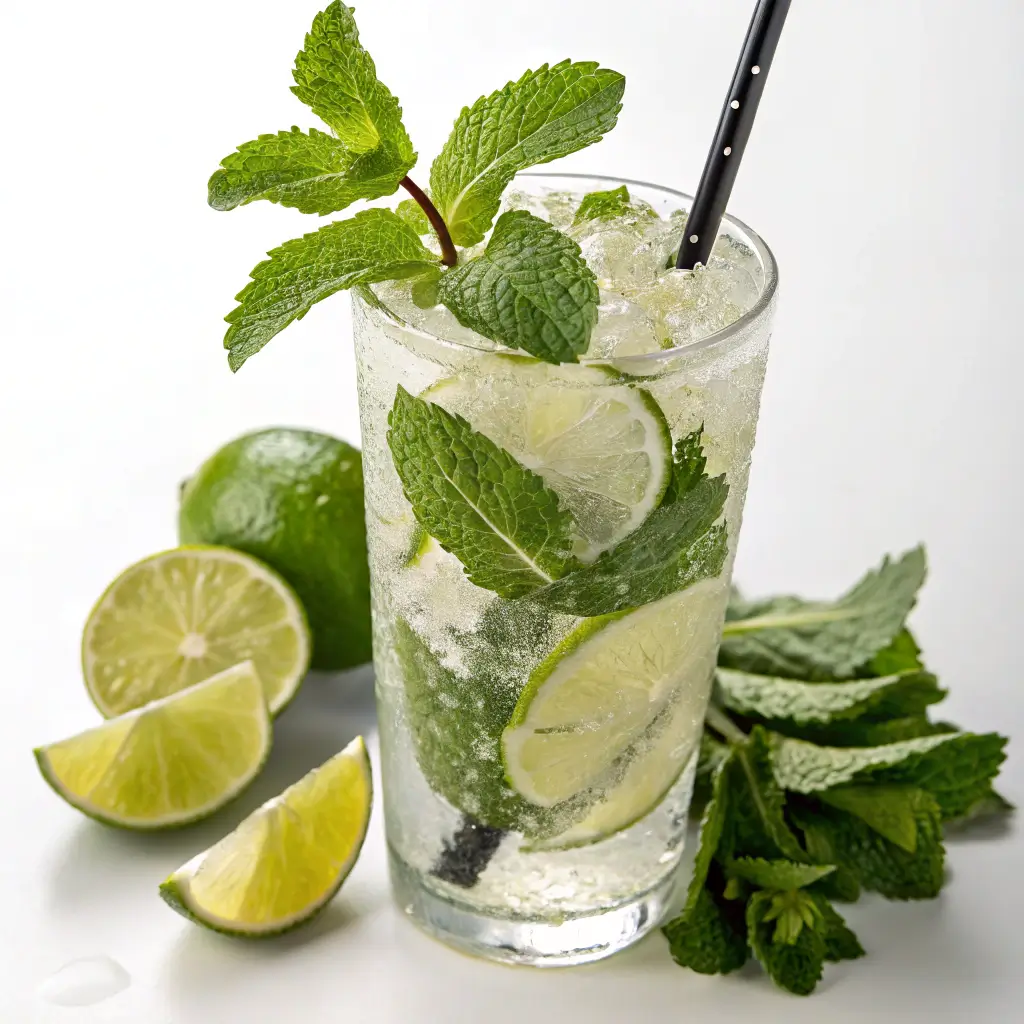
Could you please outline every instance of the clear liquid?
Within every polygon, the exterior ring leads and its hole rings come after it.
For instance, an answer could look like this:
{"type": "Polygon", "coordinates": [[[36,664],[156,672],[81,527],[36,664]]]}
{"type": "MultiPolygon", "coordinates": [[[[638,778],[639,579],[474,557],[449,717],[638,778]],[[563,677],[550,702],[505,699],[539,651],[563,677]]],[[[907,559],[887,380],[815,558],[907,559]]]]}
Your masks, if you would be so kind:
{"type": "MultiPolygon", "coordinates": [[[[494,344],[452,323],[446,310],[417,311],[397,284],[376,289],[395,317],[353,297],[374,614],[374,641],[387,831],[396,883],[409,912],[436,933],[458,943],[457,927],[429,902],[489,921],[494,937],[461,944],[512,960],[567,962],[590,958],[563,931],[568,922],[601,914],[623,914],[652,892],[660,895],[635,924],[638,933],[651,927],[682,853],[694,769],[744,500],[768,345],[766,325],[749,331],[724,351],[680,352],[654,365],[644,358],[645,321],[666,324],[674,310],[666,304],[656,318],[628,309],[626,329],[590,361],[608,363],[650,392],[666,415],[674,441],[703,425],[709,475],[725,474],[731,488],[726,510],[730,553],[720,578],[692,589],[684,621],[670,622],[663,631],[685,633],[697,619],[705,624],[684,665],[673,668],[686,683],[675,690],[656,727],[638,740],[595,804],[533,808],[504,785],[500,734],[536,666],[584,621],[568,615],[530,612],[468,582],[458,559],[423,539],[395,471],[387,441],[387,419],[399,385],[415,396],[450,380],[494,406],[494,395],[505,395],[510,416],[519,414],[534,385],[502,369],[494,344]],[[470,819],[501,830],[494,853],[481,858],[472,884],[447,881],[453,839],[470,819]],[[628,784],[638,793],[639,821],[617,821],[614,800],[628,784]],[[509,939],[494,922],[520,922],[534,930],[509,939]],[[518,943],[534,946],[506,955],[493,950],[518,943]],[[600,838],[602,823],[623,826],[600,838]],[[566,836],[577,839],[569,848],[555,849],[566,836]]],[[[562,366],[545,388],[563,389],[566,405],[576,400],[580,388],[623,387],[621,376],[595,382],[592,366],[562,366]]],[[[620,315],[627,286],[613,278],[604,281],[602,314],[620,315]]],[[[698,312],[715,331],[722,314],[705,304],[698,312]]],[[[659,288],[657,271],[647,291],[659,288]]],[[[619,642],[631,645],[628,629],[619,642]]]]}

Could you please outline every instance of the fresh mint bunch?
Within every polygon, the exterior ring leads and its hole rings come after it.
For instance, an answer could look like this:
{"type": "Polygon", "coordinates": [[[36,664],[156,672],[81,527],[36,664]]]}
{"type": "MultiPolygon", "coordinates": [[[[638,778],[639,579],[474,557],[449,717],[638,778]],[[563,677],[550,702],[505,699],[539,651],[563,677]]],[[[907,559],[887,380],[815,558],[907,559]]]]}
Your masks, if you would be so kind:
{"type": "Polygon", "coordinates": [[[749,603],[734,595],[725,627],[718,673],[701,751],[695,807],[703,806],[697,864],[682,913],[663,928],[675,961],[702,973],[729,973],[754,956],[777,985],[799,995],[813,992],[826,963],[863,956],[863,949],[831,902],[856,900],[864,889],[894,900],[936,897],[945,881],[943,826],[1010,807],[993,789],[1006,741],[996,734],[974,734],[928,719],[928,711],[946,695],[920,661],[920,650],[904,623],[924,575],[924,553],[918,548],[896,561],[887,560],[837,602],[807,602],[791,597],[749,603]]]}
{"type": "Polygon", "coordinates": [[[396,259],[394,226],[357,216],[345,230],[330,228],[284,244],[252,272],[253,282],[238,297],[242,305],[230,314],[225,342],[233,370],[316,302],[338,290],[380,281],[416,275],[413,300],[427,307],[443,301],[463,324],[508,347],[520,348],[550,362],[575,362],[588,345],[597,317],[597,284],[574,241],[528,214],[503,216],[484,252],[460,266],[457,246],[474,246],[491,229],[504,190],[518,171],[574,152],[597,141],[616,124],[625,82],[621,75],[590,62],[547,64],[464,109],[431,171],[431,191],[425,193],[408,177],[417,160],[397,99],[377,77],[374,62],[361,43],[352,8],[336,0],[317,15],[295,62],[293,91],[331,130],[291,128],[246,142],[223,160],[207,184],[209,205],[225,211],[262,199],[321,216],[342,211],[357,201],[383,198],[404,187],[413,198],[398,205],[397,218],[417,236],[436,233],[441,258],[396,259]]]}

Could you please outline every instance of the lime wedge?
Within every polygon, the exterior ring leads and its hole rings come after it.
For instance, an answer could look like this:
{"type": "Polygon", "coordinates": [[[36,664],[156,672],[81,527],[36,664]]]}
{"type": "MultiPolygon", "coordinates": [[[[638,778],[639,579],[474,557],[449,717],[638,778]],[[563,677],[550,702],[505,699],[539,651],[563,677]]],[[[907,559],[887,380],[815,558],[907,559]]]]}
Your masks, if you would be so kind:
{"type": "Polygon", "coordinates": [[[609,368],[573,366],[571,370],[522,357],[496,356],[487,359],[487,374],[446,378],[420,396],[466,418],[470,424],[544,478],[573,514],[577,530],[575,554],[584,561],[590,561],[638,527],[662,499],[670,478],[672,461],[670,429],[658,405],[646,390],[623,383],[609,368]]]}
{"type": "Polygon", "coordinates": [[[103,716],[110,718],[170,695],[242,661],[251,660],[263,684],[270,712],[276,715],[297,691],[309,663],[310,645],[304,612],[293,591],[277,574],[252,557],[226,548],[197,546],[176,549],[155,555],[130,567],[113,582],[94,607],[85,626],[82,644],[83,670],[88,691],[103,716]]]}
{"type": "Polygon", "coordinates": [[[271,747],[271,727],[260,680],[251,662],[236,666],[190,688],[119,717],[69,739],[35,750],[36,758],[44,778],[63,799],[86,814],[108,824],[139,830],[167,828],[197,821],[224,806],[254,778],[263,765],[271,747]]]}
{"type": "MultiPolygon", "coordinates": [[[[550,807],[602,782],[619,759],[638,743],[664,711],[678,702],[703,713],[716,659],[725,595],[724,584],[714,579],[631,612],[586,620],[533,673],[502,736],[503,760],[508,783],[525,799],[540,807],[550,807]]],[[[627,820],[634,820],[650,809],[649,787],[640,786],[627,820]]],[[[655,798],[659,799],[673,778],[666,778],[655,798]]]]}
{"type": "Polygon", "coordinates": [[[361,736],[334,757],[255,811],[226,837],[173,873],[160,887],[161,896],[174,909],[195,922],[220,932],[250,937],[274,935],[308,921],[335,896],[357,859],[366,834],[372,802],[371,765],[361,736]]]}

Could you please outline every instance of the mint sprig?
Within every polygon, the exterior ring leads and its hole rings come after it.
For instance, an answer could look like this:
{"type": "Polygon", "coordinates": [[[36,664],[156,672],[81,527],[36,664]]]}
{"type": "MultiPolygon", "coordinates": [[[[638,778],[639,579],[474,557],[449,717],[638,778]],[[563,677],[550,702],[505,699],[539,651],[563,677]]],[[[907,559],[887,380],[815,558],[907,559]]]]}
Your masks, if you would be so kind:
{"type": "Polygon", "coordinates": [[[943,825],[1009,809],[992,785],[1004,756],[1005,739],[994,734],[973,734],[927,718],[929,710],[944,694],[922,664],[920,650],[904,623],[924,573],[924,554],[918,549],[870,574],[837,603],[807,602],[791,597],[758,602],[732,601],[712,704],[707,715],[695,790],[695,809],[704,806],[697,865],[683,912],[663,929],[676,962],[705,973],[729,973],[753,955],[776,984],[799,995],[813,992],[827,963],[860,957],[865,951],[830,901],[855,901],[864,890],[897,900],[933,898],[945,883],[943,825]],[[734,668],[739,651],[726,649],[730,636],[754,637],[760,630],[730,632],[733,622],[761,621],[766,650],[738,649],[752,666],[789,659],[795,678],[734,668]],[[838,623],[860,622],[864,633],[835,632],[838,623]],[[829,657],[834,671],[852,674],[854,678],[821,677],[829,657]],[[821,741],[823,734],[842,742],[834,747],[821,741]]]}
{"type": "Polygon", "coordinates": [[[616,123],[625,86],[624,76],[592,62],[573,63],[566,60],[552,66],[544,65],[463,109],[444,148],[432,165],[430,177],[432,196],[456,243],[467,247],[482,240],[499,209],[503,191],[519,171],[572,153],[599,141],[616,123]]]}
{"type": "Polygon", "coordinates": [[[511,348],[518,348],[550,363],[575,362],[588,347],[590,336],[598,318],[599,292],[596,278],[583,259],[577,243],[542,220],[525,211],[509,211],[500,217],[483,254],[444,273],[437,295],[463,325],[511,348]]]}
{"type": "Polygon", "coordinates": [[[230,325],[225,337],[225,346],[229,351],[229,364],[234,371],[290,323],[303,317],[315,303],[335,292],[362,284],[413,276],[437,265],[437,257],[428,250],[413,229],[390,210],[374,209],[360,213],[351,219],[332,223],[315,232],[290,241],[268,253],[269,258],[252,270],[250,283],[235,297],[240,304],[226,318],[230,325]]]}

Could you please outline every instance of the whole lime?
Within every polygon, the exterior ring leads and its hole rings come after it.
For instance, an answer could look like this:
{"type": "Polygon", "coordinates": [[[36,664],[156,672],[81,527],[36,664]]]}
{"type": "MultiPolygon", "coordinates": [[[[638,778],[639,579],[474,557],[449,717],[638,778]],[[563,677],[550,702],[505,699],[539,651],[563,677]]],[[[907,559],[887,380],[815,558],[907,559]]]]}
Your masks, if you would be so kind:
{"type": "Polygon", "coordinates": [[[307,430],[274,428],[242,436],[216,451],[182,487],[178,531],[182,543],[222,545],[250,554],[272,567],[292,586],[305,607],[313,638],[312,667],[328,671],[347,668],[369,661],[372,657],[369,580],[364,514],[362,462],[359,450],[336,438],[307,430]]]}

